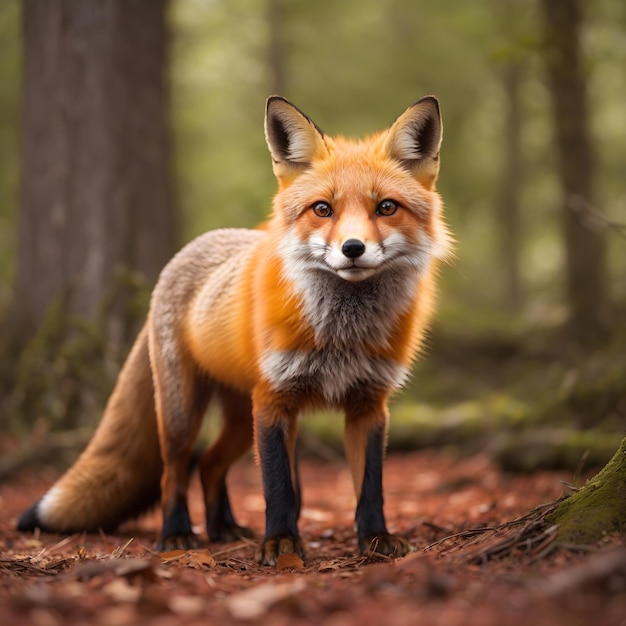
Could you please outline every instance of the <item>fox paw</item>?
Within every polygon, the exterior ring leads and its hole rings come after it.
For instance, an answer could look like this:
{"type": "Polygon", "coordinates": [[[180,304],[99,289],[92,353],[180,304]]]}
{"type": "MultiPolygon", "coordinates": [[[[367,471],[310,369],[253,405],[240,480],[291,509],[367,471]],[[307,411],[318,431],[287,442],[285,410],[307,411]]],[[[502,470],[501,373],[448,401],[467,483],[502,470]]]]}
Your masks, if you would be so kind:
{"type": "Polygon", "coordinates": [[[212,542],[231,542],[246,538],[251,538],[255,535],[250,528],[233,524],[235,525],[223,525],[209,530],[209,537],[212,542]]]}
{"type": "Polygon", "coordinates": [[[380,554],[392,557],[401,557],[406,555],[411,549],[407,540],[401,537],[387,533],[370,534],[359,538],[359,545],[360,549],[363,554],[380,554]]]}
{"type": "Polygon", "coordinates": [[[175,550],[185,550],[196,549],[200,547],[200,542],[197,536],[192,533],[180,534],[170,535],[166,537],[162,537],[156,545],[156,550],[159,552],[167,552],[175,550]]]}
{"type": "Polygon", "coordinates": [[[279,535],[269,539],[265,539],[257,550],[255,556],[257,562],[262,565],[268,565],[272,566],[276,565],[280,555],[285,554],[295,553],[302,558],[304,558],[304,551],[302,541],[300,537],[289,535],[279,535]]]}

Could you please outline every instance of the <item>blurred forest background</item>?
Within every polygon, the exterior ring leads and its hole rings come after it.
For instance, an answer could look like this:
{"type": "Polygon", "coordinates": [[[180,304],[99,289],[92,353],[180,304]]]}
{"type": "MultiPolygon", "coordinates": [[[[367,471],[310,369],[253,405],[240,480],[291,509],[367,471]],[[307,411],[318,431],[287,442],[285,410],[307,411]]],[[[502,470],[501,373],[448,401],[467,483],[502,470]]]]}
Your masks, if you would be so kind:
{"type": "MultiPolygon", "coordinates": [[[[393,405],[390,444],[397,449],[437,444],[466,449],[487,448],[508,467],[530,470],[541,465],[578,467],[605,463],[623,438],[626,414],[626,4],[620,1],[483,0],[436,3],[413,0],[346,0],[340,3],[279,0],[3,0],[0,7],[0,414],[5,473],[32,461],[63,457],[64,450],[81,447],[96,423],[124,356],[146,312],[150,290],[162,265],[187,241],[209,228],[255,225],[267,216],[275,184],[262,130],[265,97],[274,92],[288,97],[329,134],[363,135],[386,127],[410,104],[426,93],[439,96],[445,127],[439,188],[457,244],[457,258],[442,273],[439,313],[424,358],[416,367],[412,383],[393,405]]],[[[341,422],[332,414],[309,420],[305,443],[326,454],[340,445],[341,422]]]]}

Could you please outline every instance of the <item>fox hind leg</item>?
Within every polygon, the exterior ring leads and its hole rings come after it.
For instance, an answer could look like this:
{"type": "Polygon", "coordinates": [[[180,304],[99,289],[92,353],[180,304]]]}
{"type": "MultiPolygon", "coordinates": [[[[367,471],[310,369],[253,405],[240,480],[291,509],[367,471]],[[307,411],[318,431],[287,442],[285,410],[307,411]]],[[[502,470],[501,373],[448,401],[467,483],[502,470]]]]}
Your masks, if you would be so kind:
{"type": "Polygon", "coordinates": [[[234,519],[226,485],[226,475],[230,466],[251,447],[253,436],[251,400],[249,396],[229,389],[220,388],[218,393],[223,415],[223,427],[218,439],[203,455],[200,462],[200,473],[203,487],[206,511],[207,532],[211,541],[230,541],[245,537],[251,537],[254,533],[248,528],[239,526],[234,519]]]}
{"type": "Polygon", "coordinates": [[[157,545],[159,551],[195,548],[199,546],[198,538],[193,534],[188,508],[187,497],[194,447],[202,420],[211,396],[212,385],[174,345],[170,344],[167,351],[160,349],[160,343],[151,339],[150,352],[154,383],[159,437],[163,462],[163,473],[161,479],[161,502],[163,521],[161,537],[157,545]]]}

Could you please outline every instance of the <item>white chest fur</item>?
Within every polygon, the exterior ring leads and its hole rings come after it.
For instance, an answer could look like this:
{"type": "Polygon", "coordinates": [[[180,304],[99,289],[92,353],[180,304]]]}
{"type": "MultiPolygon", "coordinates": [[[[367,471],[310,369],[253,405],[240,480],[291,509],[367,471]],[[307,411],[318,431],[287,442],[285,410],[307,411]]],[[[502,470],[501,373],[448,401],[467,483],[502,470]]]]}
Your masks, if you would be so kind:
{"type": "Polygon", "coordinates": [[[392,333],[402,313],[406,311],[415,295],[418,279],[414,272],[384,272],[365,281],[348,282],[327,271],[308,271],[298,279],[296,286],[301,298],[302,313],[314,333],[316,347],[312,350],[267,351],[262,355],[261,368],[266,379],[278,390],[287,390],[292,386],[312,388],[330,403],[338,403],[351,389],[364,385],[396,390],[404,383],[409,373],[407,368],[395,360],[376,356],[377,351],[388,347],[392,333]]]}

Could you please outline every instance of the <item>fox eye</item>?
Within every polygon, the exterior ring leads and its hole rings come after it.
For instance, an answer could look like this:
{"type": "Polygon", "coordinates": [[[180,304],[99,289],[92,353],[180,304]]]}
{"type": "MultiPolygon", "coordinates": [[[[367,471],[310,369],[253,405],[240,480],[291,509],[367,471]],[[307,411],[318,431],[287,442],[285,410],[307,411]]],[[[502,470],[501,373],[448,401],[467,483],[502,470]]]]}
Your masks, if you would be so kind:
{"type": "Polygon", "coordinates": [[[317,201],[311,207],[316,216],[323,218],[327,218],[333,216],[333,211],[331,207],[327,202],[321,201],[317,201]]]}
{"type": "Polygon", "coordinates": [[[376,209],[376,214],[382,216],[391,216],[396,212],[398,208],[398,204],[394,201],[389,199],[385,199],[379,203],[376,209]]]}

